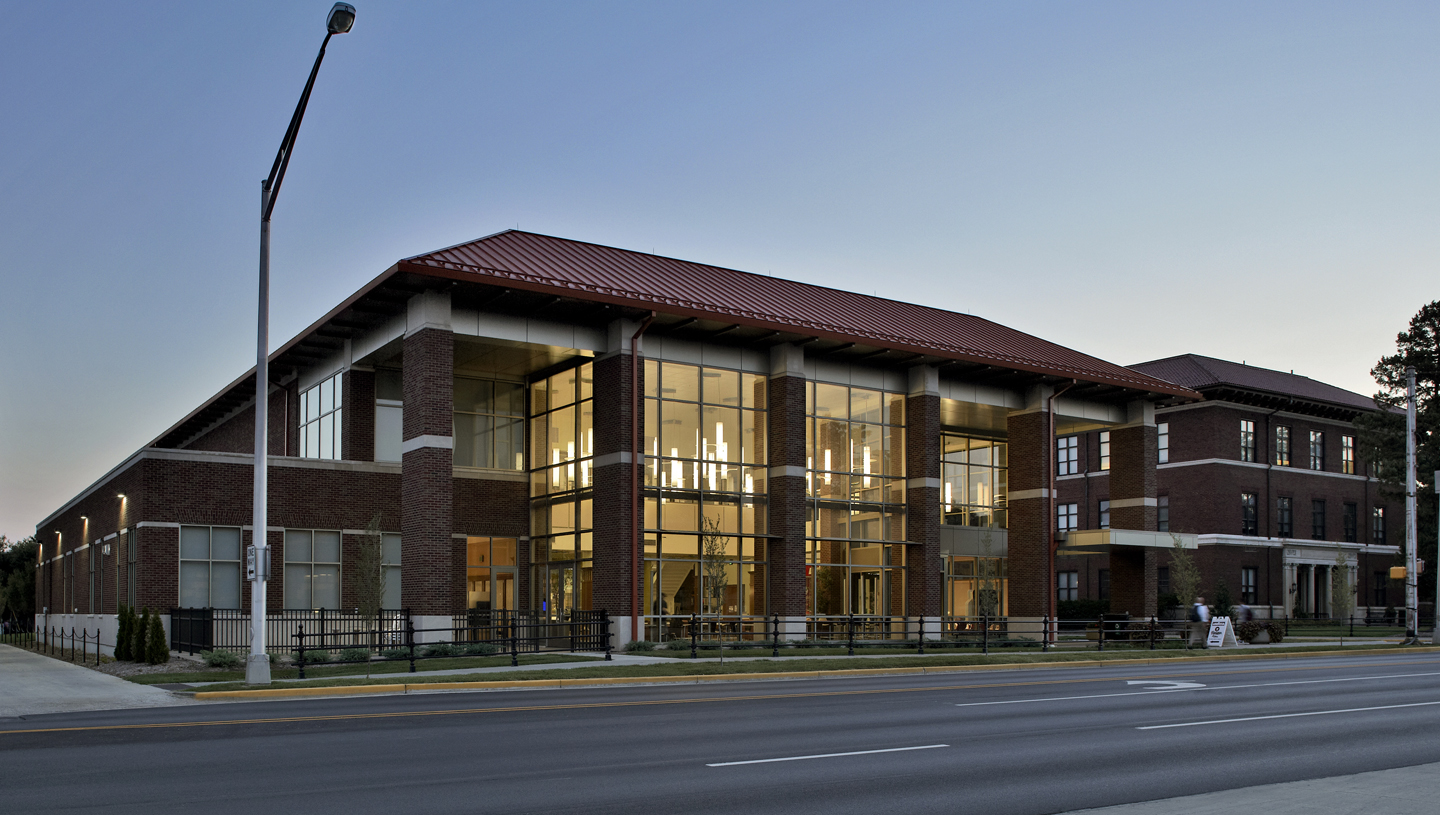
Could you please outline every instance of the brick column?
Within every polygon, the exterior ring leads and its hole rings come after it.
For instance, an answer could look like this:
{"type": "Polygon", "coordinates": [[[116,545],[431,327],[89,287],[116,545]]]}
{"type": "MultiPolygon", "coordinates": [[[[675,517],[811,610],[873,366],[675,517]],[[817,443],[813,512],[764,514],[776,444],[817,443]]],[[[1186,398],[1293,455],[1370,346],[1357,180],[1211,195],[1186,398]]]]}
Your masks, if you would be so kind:
{"type": "Polygon", "coordinates": [[[941,483],[940,444],[940,404],[938,371],[934,366],[922,365],[910,368],[906,415],[905,461],[907,512],[907,596],[906,613],[910,616],[938,617],[943,611],[943,564],[940,551],[940,505],[941,483]]]}
{"type": "Polygon", "coordinates": [[[450,329],[450,301],[448,292],[423,292],[410,299],[403,349],[403,384],[404,402],[401,489],[402,574],[402,604],[418,615],[446,615],[464,606],[464,573],[455,574],[452,532],[453,490],[453,336],[450,329]]]}
{"type": "MultiPolygon", "coordinates": [[[[1153,403],[1137,401],[1127,405],[1127,424],[1110,430],[1111,448],[1110,495],[1111,525],[1112,529],[1154,531],[1157,525],[1156,476],[1157,436],[1153,403]]],[[[1133,616],[1150,616],[1157,613],[1158,582],[1156,573],[1157,559],[1155,549],[1116,549],[1111,551],[1111,612],[1128,612],[1133,616]]]]}
{"type": "Polygon", "coordinates": [[[634,569],[634,518],[633,421],[632,404],[639,382],[632,381],[632,366],[637,377],[643,378],[643,365],[633,365],[631,340],[639,324],[628,320],[616,320],[610,326],[610,351],[594,361],[593,404],[594,439],[593,568],[592,604],[595,610],[606,610],[611,618],[617,646],[643,635],[631,630],[632,594],[638,590],[634,569]]]}
{"type": "Polygon", "coordinates": [[[1050,479],[1054,441],[1049,425],[1048,402],[1052,389],[1040,385],[1027,393],[1027,408],[1010,414],[1007,421],[1008,449],[1008,564],[1009,610],[1012,617],[1041,617],[1050,614],[1050,603],[1055,591],[1051,570],[1053,555],[1053,506],[1050,500],[1050,479]]]}
{"type": "Polygon", "coordinates": [[[355,461],[374,461],[375,386],[373,370],[352,369],[344,373],[342,380],[342,459],[355,461]]]}
{"type": "Polygon", "coordinates": [[[783,636],[796,639],[804,637],[805,603],[806,456],[805,408],[806,400],[803,350],[785,343],[772,349],[767,399],[768,531],[773,536],[768,543],[769,616],[781,616],[783,636]]]}

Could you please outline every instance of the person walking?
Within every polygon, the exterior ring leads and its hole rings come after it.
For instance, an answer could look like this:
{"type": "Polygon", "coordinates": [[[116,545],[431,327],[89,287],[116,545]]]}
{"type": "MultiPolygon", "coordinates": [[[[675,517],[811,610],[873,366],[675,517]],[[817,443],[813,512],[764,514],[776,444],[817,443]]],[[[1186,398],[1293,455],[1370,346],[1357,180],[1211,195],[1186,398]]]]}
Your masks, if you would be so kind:
{"type": "Polygon", "coordinates": [[[1210,619],[1210,611],[1204,600],[1203,596],[1197,596],[1189,612],[1190,634],[1188,645],[1197,645],[1202,648],[1206,647],[1207,632],[1210,619]]]}

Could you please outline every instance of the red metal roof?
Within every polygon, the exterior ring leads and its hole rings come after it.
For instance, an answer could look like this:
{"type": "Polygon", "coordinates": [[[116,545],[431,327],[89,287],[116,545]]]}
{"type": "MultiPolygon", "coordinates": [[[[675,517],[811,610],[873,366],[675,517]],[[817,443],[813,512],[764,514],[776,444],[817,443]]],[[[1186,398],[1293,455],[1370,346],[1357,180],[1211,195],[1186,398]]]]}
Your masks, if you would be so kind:
{"type": "Polygon", "coordinates": [[[835,289],[649,254],[514,230],[509,230],[478,240],[400,261],[400,268],[424,274],[439,270],[466,273],[502,285],[701,318],[709,317],[745,325],[859,343],[1196,399],[1194,391],[1044,340],[979,317],[835,289]]]}
{"type": "Polygon", "coordinates": [[[1132,368],[1196,390],[1204,390],[1220,386],[1229,386],[1252,391],[1259,391],[1338,405],[1360,411],[1375,411],[1379,409],[1372,398],[1317,381],[1304,376],[1192,354],[1187,354],[1169,358],[1136,364],[1132,368]]]}

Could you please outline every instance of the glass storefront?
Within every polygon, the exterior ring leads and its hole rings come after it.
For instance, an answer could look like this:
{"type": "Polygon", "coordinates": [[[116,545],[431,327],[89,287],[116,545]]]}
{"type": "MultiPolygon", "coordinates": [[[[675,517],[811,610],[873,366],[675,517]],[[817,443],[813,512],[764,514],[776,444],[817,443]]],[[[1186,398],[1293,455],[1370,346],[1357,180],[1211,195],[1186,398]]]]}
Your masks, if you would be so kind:
{"type": "Polygon", "coordinates": [[[905,615],[905,439],[904,394],[811,381],[807,387],[806,413],[807,497],[807,553],[806,576],[807,611],[819,626],[824,618],[849,615],[894,616],[905,615]]]}
{"type": "Polygon", "coordinates": [[[511,610],[516,609],[516,540],[512,538],[501,538],[472,536],[467,538],[467,609],[472,611],[511,610]]]}
{"type": "Polygon", "coordinates": [[[706,631],[722,630],[728,635],[763,630],[766,601],[766,490],[766,378],[762,375],[705,366],[649,360],[645,362],[642,604],[647,639],[658,640],[687,636],[690,615],[704,615],[706,631]]]}
{"type": "Polygon", "coordinates": [[[553,619],[562,619],[573,609],[591,609],[593,549],[593,364],[586,363],[530,384],[531,522],[531,576],[530,607],[553,619]]]}
{"type": "Polygon", "coordinates": [[[946,556],[945,561],[945,576],[946,584],[944,613],[948,616],[973,617],[979,616],[998,617],[1008,616],[1008,586],[1007,559],[999,557],[946,556]]]}

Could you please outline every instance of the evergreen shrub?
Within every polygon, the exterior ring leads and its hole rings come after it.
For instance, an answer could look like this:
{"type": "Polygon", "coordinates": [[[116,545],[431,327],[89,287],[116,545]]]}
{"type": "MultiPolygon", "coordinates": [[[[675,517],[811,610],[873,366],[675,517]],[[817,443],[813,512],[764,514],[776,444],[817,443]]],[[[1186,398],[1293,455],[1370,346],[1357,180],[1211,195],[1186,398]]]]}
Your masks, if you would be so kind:
{"type": "Polygon", "coordinates": [[[145,661],[153,665],[163,664],[169,661],[169,644],[165,634],[164,628],[158,614],[152,614],[149,618],[149,629],[147,639],[147,645],[145,653],[145,661]]]}

